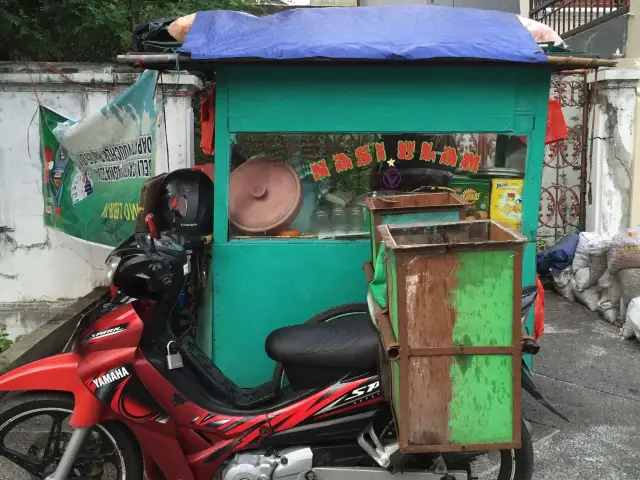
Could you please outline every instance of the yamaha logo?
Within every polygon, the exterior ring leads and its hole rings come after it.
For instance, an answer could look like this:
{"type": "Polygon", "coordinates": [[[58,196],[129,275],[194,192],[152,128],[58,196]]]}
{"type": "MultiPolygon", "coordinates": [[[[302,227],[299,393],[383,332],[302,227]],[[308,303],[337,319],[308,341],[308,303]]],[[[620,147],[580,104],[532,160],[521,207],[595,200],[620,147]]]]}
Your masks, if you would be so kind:
{"type": "Polygon", "coordinates": [[[126,377],[130,375],[124,366],[111,371],[93,380],[94,385],[98,388],[106,386],[115,381],[126,377]]]}

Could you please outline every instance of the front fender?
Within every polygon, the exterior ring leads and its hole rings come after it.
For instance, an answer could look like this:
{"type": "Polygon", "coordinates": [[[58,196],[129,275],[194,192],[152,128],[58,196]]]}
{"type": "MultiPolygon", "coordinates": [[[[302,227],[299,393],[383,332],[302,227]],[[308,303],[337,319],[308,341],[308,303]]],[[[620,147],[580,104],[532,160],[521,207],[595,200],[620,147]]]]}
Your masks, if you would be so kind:
{"type": "Polygon", "coordinates": [[[79,377],[78,370],[79,356],[74,353],[66,353],[45,358],[28,364],[13,370],[0,377],[0,391],[61,391],[73,393],[75,400],[74,411],[70,421],[71,427],[87,427],[99,423],[103,410],[103,405],[85,386],[79,377]]]}

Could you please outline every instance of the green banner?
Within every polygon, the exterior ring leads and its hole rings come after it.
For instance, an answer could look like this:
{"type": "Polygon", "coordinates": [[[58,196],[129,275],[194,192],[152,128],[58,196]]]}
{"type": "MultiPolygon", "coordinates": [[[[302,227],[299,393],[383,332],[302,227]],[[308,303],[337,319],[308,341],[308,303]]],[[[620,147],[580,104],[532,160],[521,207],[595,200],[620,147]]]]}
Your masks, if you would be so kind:
{"type": "Polygon", "coordinates": [[[77,122],[67,119],[44,107],[40,109],[41,156],[45,172],[44,176],[45,224],[77,238],[99,244],[115,246],[134,232],[141,186],[154,172],[156,110],[155,105],[155,90],[158,72],[145,70],[136,83],[98,113],[77,122]]]}

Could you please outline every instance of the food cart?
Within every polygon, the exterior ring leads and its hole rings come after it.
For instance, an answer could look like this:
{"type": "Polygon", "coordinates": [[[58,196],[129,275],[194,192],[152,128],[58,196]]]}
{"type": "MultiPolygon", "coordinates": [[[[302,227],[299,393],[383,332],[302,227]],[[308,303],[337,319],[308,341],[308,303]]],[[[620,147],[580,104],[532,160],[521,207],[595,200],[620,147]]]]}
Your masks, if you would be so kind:
{"type": "MultiPolygon", "coordinates": [[[[513,15],[476,10],[417,6],[400,7],[301,9],[261,18],[223,11],[198,13],[179,53],[122,55],[119,61],[149,68],[177,68],[207,72],[215,77],[215,183],[210,305],[211,316],[204,342],[218,367],[240,386],[253,386],[269,379],[274,367],[263,350],[264,338],[277,327],[301,323],[321,311],[342,303],[364,302],[368,285],[361,267],[374,256],[369,236],[376,230],[361,198],[383,198],[388,192],[410,192],[431,186],[469,204],[463,213],[456,205],[454,217],[507,220],[525,236],[521,284],[535,284],[536,237],[551,73],[556,69],[583,68],[598,64],[589,59],[548,56],[513,15]]],[[[445,215],[434,220],[453,220],[445,215]]]]}

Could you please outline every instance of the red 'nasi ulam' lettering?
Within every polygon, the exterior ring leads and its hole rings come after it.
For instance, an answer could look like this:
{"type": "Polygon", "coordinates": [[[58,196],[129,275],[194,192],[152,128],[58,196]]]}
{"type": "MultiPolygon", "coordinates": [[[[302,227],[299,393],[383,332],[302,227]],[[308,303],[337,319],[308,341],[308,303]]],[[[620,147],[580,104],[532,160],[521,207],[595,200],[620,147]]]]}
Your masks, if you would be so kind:
{"type": "MultiPolygon", "coordinates": [[[[436,158],[439,158],[438,164],[453,168],[459,167],[460,169],[474,174],[478,172],[480,163],[480,156],[471,152],[458,153],[455,147],[445,146],[442,153],[434,151],[432,142],[424,141],[420,143],[419,160],[426,162],[436,163],[436,158]]],[[[356,165],[347,153],[339,153],[332,156],[335,167],[337,173],[342,173],[358,167],[365,167],[370,165],[374,162],[387,162],[387,157],[384,143],[380,142],[370,145],[363,145],[355,149],[353,156],[356,160],[356,165]]],[[[398,140],[397,159],[407,161],[414,160],[416,153],[416,142],[405,140],[398,140]]],[[[309,164],[315,181],[319,181],[332,176],[325,160],[320,160],[309,164]]]]}
{"type": "Polygon", "coordinates": [[[356,159],[357,157],[357,166],[360,167],[366,166],[372,163],[373,158],[370,152],[370,148],[367,144],[356,149],[355,154],[356,159]]]}
{"type": "Polygon", "coordinates": [[[472,172],[473,173],[477,173],[479,166],[480,160],[480,156],[469,152],[465,152],[462,159],[460,163],[460,169],[466,171],[472,172]]]}
{"type": "Polygon", "coordinates": [[[457,153],[455,148],[446,146],[441,155],[439,163],[443,165],[452,167],[456,167],[457,163],[457,153]]]}
{"type": "Polygon", "coordinates": [[[345,171],[353,169],[353,163],[351,159],[344,153],[340,153],[333,156],[333,161],[334,159],[336,169],[336,173],[341,173],[345,171]]]}
{"type": "Polygon", "coordinates": [[[376,161],[379,162],[385,162],[387,159],[384,143],[376,143],[375,145],[376,157],[376,161]]]}
{"type": "Polygon", "coordinates": [[[330,177],[330,172],[326,164],[326,160],[321,160],[310,164],[310,167],[313,174],[314,181],[318,181],[325,178],[330,177]]]}
{"type": "Polygon", "coordinates": [[[397,156],[399,160],[413,160],[415,152],[416,142],[414,141],[404,141],[400,140],[398,143],[397,152],[397,156]]]}
{"type": "Polygon", "coordinates": [[[433,142],[426,142],[426,141],[421,144],[420,160],[428,162],[435,162],[436,154],[433,150],[433,142]]]}

